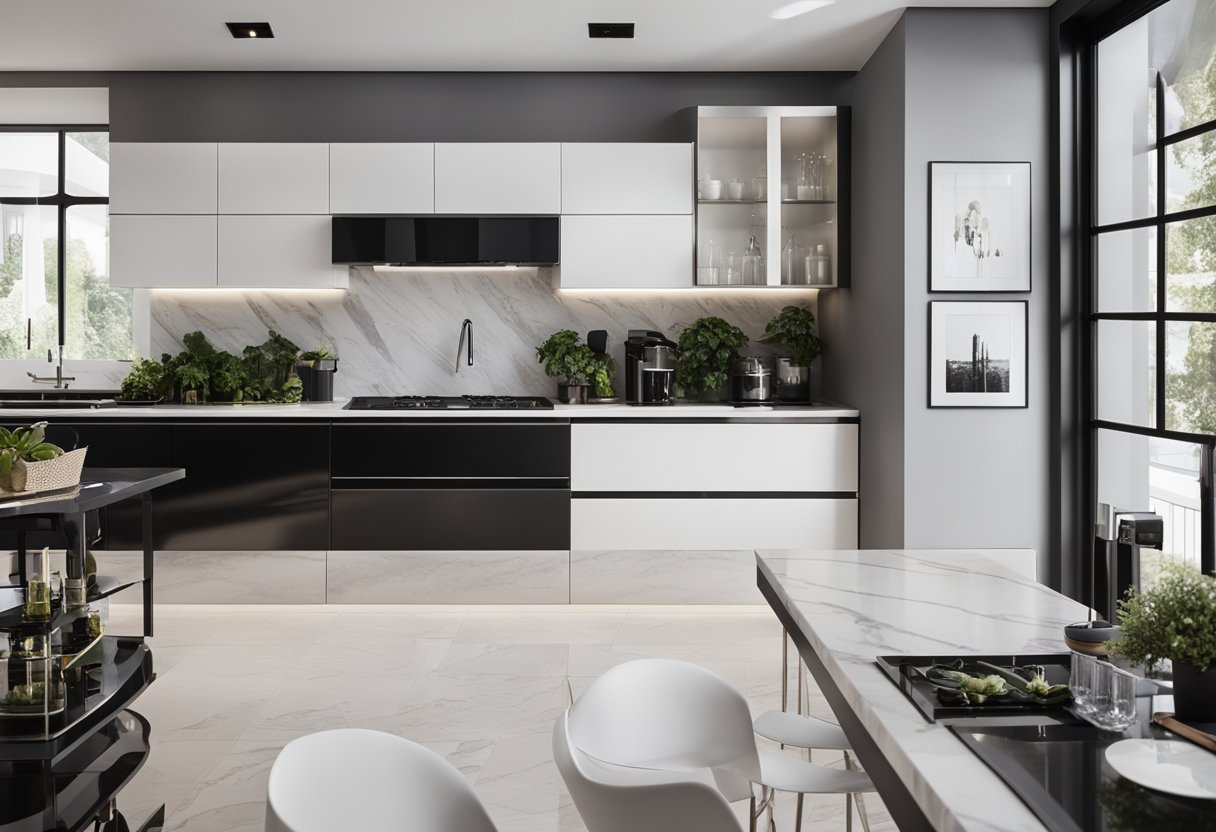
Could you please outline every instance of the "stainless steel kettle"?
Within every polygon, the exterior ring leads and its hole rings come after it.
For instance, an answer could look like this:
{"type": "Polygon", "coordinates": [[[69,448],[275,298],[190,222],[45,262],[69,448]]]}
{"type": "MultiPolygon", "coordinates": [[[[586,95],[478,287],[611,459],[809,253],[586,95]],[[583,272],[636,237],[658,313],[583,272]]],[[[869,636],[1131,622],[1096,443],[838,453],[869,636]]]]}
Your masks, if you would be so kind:
{"type": "Polygon", "coordinates": [[[739,404],[755,404],[771,402],[773,397],[773,373],[757,357],[745,357],[734,366],[731,380],[732,402],[739,404]]]}

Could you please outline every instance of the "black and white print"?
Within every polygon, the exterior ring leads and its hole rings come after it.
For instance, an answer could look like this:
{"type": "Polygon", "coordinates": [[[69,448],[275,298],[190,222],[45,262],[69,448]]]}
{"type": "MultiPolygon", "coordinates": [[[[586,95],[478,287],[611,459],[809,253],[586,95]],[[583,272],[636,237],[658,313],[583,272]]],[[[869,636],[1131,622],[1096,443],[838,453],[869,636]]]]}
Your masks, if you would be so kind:
{"type": "Polygon", "coordinates": [[[965,292],[1005,292],[1030,291],[1030,164],[1026,162],[1000,163],[972,163],[930,162],[930,291],[965,292]]]}
{"type": "Polygon", "coordinates": [[[947,301],[930,303],[930,407],[1026,407],[1026,302],[947,301]]]}

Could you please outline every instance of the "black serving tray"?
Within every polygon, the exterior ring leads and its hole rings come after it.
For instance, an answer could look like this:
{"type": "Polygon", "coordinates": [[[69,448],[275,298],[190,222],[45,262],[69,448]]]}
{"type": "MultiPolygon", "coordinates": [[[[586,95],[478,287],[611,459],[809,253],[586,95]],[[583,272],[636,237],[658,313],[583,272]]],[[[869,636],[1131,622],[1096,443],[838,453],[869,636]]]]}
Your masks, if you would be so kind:
{"type": "Polygon", "coordinates": [[[877,657],[876,664],[905,694],[916,706],[929,722],[935,722],[941,719],[1048,713],[1067,714],[1067,710],[1059,706],[1049,706],[1020,702],[988,703],[980,705],[945,705],[938,700],[934,686],[924,678],[923,671],[936,664],[949,664],[960,659],[969,664],[980,661],[1003,667],[1042,665],[1046,673],[1046,681],[1050,684],[1066,684],[1070,678],[1071,653],[1050,654],[919,656],[898,655],[877,657]]]}

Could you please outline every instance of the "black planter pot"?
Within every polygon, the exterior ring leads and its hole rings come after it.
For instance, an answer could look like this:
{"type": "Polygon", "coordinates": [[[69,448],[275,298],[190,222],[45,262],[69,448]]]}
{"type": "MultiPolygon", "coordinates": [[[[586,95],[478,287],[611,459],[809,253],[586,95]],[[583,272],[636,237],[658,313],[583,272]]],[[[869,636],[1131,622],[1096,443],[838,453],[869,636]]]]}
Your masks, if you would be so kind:
{"type": "Polygon", "coordinates": [[[1173,662],[1173,690],[1176,716],[1181,719],[1196,722],[1216,722],[1216,664],[1211,665],[1206,671],[1200,672],[1190,665],[1179,662],[1173,662]]]}

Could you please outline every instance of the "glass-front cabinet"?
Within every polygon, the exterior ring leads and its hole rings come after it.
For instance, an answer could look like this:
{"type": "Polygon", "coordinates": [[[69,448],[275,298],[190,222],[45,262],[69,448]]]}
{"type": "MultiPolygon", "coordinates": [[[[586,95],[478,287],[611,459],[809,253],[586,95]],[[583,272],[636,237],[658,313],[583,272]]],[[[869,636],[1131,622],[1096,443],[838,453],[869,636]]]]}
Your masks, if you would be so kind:
{"type": "Polygon", "coordinates": [[[833,107],[699,107],[698,112],[697,171],[697,241],[696,282],[698,286],[753,286],[825,288],[847,285],[848,255],[848,109],[833,107]]]}

